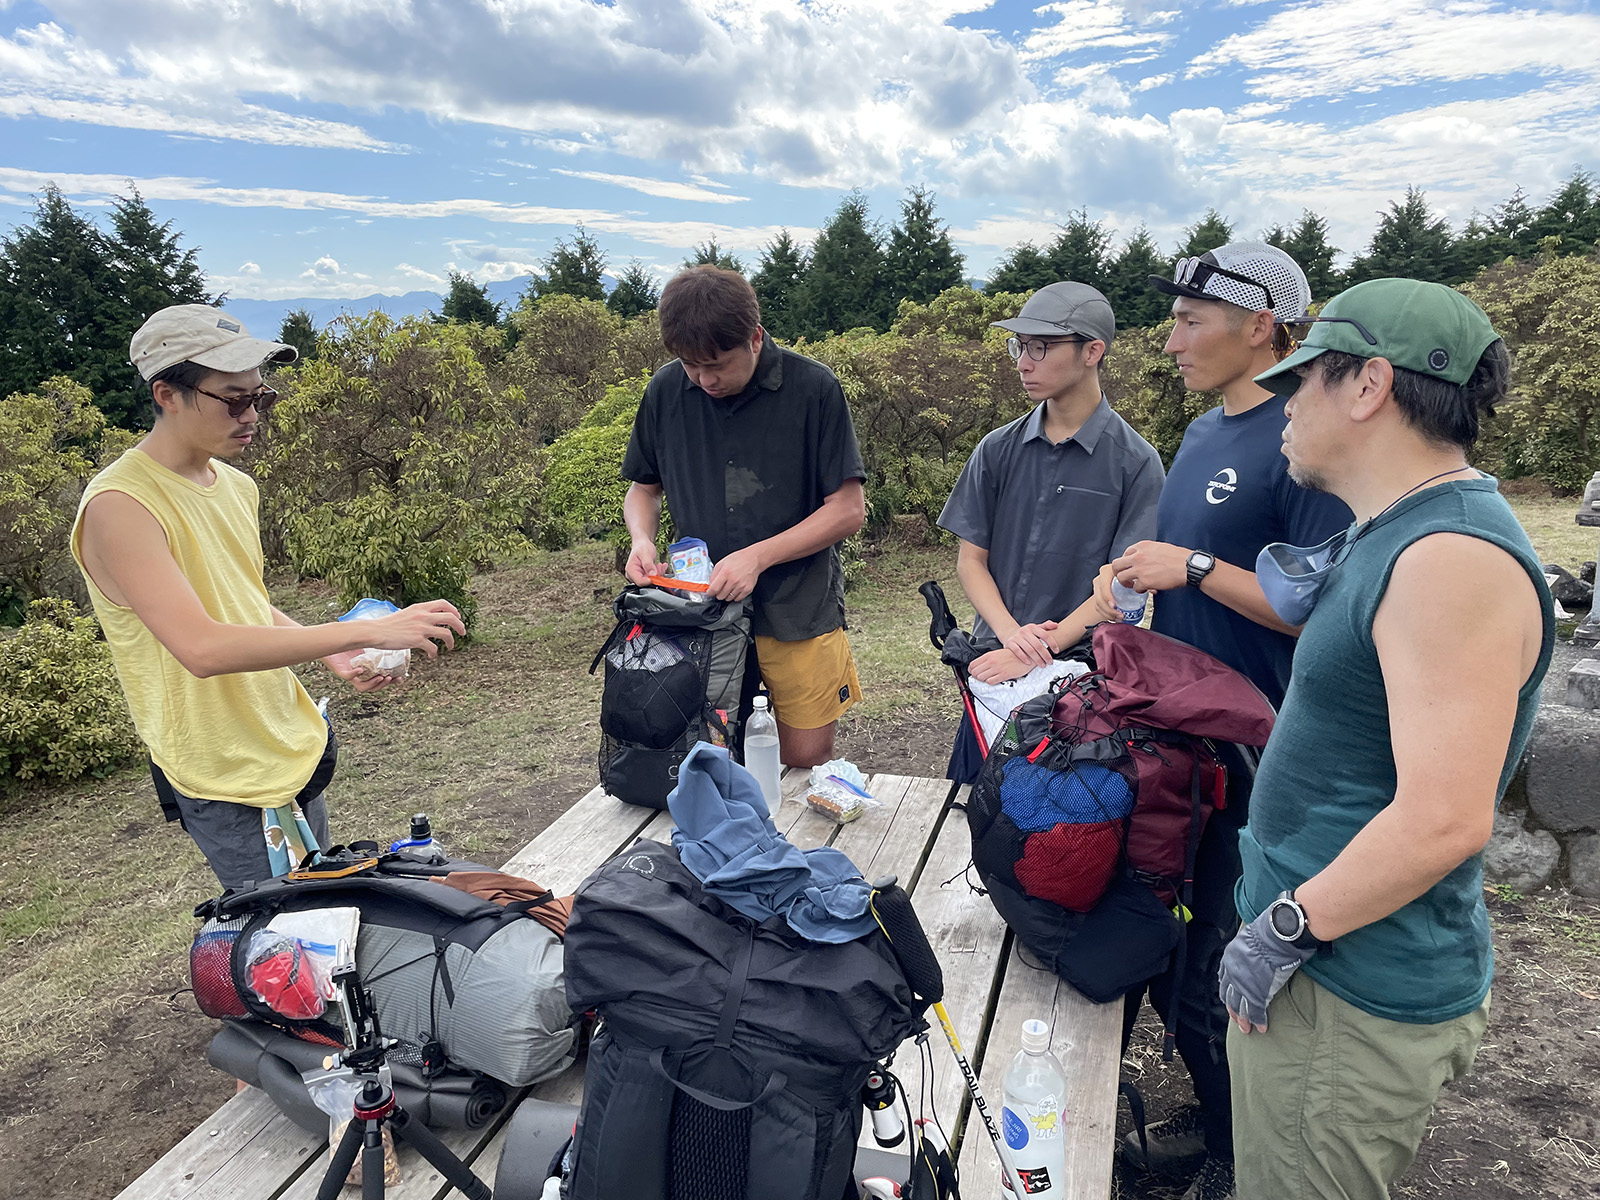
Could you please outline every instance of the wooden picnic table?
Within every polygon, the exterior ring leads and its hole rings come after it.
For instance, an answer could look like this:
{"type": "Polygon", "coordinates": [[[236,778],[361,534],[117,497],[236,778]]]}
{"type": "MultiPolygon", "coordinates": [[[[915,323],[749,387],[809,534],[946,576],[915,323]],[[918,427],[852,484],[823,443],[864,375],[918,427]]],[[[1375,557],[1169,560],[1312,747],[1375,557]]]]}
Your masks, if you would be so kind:
{"type": "MultiPolygon", "coordinates": [[[[970,840],[960,798],[947,781],[879,774],[867,785],[882,806],[841,827],[802,805],[807,772],[788,771],[775,823],[801,849],[831,844],[849,856],[870,880],[893,872],[908,891],[943,967],[947,1010],[998,1120],[1002,1076],[1019,1046],[1021,1022],[1034,1016],[1053,1021],[1053,1048],[1065,1067],[1069,1091],[1061,1113],[1068,1136],[1067,1196],[1075,1200],[1105,1200],[1110,1193],[1122,1017],[1120,1004],[1093,1005],[1053,975],[1019,960],[1011,935],[987,898],[971,890],[962,874],[970,859],[970,840]]],[[[264,1092],[252,1087],[234,1096],[120,1194],[122,1200],[312,1200],[327,1164],[327,1137],[308,1133],[281,1114],[264,1092]]],[[[622,804],[595,787],[504,865],[504,870],[532,878],[560,895],[573,891],[594,869],[641,837],[670,841],[670,814],[622,804]]],[[[930,1012],[934,1107],[957,1148],[966,1200],[999,1200],[1003,1195],[995,1152],[971,1104],[958,1068],[930,1012]]],[[[503,1114],[481,1130],[441,1132],[442,1139],[492,1188],[509,1116],[525,1097],[575,1105],[582,1097],[582,1059],[560,1075],[517,1093],[503,1114]]],[[[415,1151],[403,1144],[398,1151],[405,1179],[386,1193],[390,1200],[438,1200],[458,1194],[415,1151]]],[[[921,1085],[919,1048],[909,1042],[897,1055],[894,1066],[916,1112],[921,1085]]],[[[870,1123],[864,1124],[862,1143],[871,1146],[870,1123]]]]}

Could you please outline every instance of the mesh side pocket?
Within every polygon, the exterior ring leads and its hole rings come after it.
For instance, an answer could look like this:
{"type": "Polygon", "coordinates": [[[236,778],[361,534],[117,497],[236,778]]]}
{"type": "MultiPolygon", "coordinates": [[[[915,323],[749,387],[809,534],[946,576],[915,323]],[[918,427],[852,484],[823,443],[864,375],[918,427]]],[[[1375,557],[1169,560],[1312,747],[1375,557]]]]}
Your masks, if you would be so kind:
{"type": "Polygon", "coordinates": [[[665,749],[675,744],[691,725],[699,726],[705,709],[710,635],[703,631],[679,631],[670,635],[643,626],[607,652],[601,711],[601,731],[616,740],[650,749],[665,749]]]}
{"type": "Polygon", "coordinates": [[[747,1200],[747,1184],[750,1176],[751,1108],[723,1112],[681,1093],[674,1097],[669,1133],[668,1200],[747,1200]]]}
{"type": "Polygon", "coordinates": [[[211,919],[201,928],[192,945],[190,959],[191,983],[198,1006],[205,1015],[215,1018],[240,1018],[248,1016],[249,1012],[235,984],[232,968],[232,958],[237,937],[247,922],[245,918],[211,919]]]}

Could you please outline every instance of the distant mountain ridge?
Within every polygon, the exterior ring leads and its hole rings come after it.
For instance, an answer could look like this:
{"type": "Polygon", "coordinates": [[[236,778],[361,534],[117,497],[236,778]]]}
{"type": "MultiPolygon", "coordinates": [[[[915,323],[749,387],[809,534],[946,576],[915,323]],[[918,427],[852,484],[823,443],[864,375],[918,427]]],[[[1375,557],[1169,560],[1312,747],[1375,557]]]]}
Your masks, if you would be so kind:
{"type": "MultiPolygon", "coordinates": [[[[443,305],[443,294],[432,291],[413,291],[398,295],[377,293],[359,298],[327,298],[309,297],[266,300],[230,296],[224,303],[224,309],[244,322],[253,336],[275,339],[285,317],[294,310],[303,308],[310,312],[319,331],[335,318],[346,313],[363,316],[375,310],[381,310],[396,318],[440,311],[443,305]]],[[[529,285],[532,276],[519,276],[508,280],[488,283],[487,291],[491,300],[502,305],[502,312],[516,304],[529,285]]]]}

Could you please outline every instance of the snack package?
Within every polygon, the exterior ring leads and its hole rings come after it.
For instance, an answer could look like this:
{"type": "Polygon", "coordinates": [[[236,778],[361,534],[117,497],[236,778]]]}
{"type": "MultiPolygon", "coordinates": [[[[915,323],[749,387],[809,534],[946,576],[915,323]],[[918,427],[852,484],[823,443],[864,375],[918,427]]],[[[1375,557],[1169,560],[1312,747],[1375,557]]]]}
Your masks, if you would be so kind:
{"type": "MultiPolygon", "coordinates": [[[[410,649],[392,650],[369,648],[352,660],[352,665],[359,669],[364,669],[370,675],[380,675],[403,680],[408,676],[411,653],[410,649]]],[[[398,607],[390,602],[369,597],[359,601],[346,613],[339,617],[339,621],[374,619],[391,615],[399,611],[398,607]]]]}
{"type": "MultiPolygon", "coordinates": [[[[336,1149],[353,1114],[354,1103],[362,1090],[362,1083],[348,1066],[302,1073],[302,1078],[313,1101],[330,1119],[329,1154],[336,1149]]],[[[386,1123],[382,1132],[384,1156],[384,1183],[391,1186],[400,1184],[403,1180],[390,1129],[386,1123]]],[[[362,1157],[359,1153],[345,1181],[347,1187],[362,1187],[362,1157]]]]}
{"type": "Polygon", "coordinates": [[[701,583],[710,583],[713,566],[706,543],[699,538],[685,538],[671,544],[667,549],[672,568],[672,574],[675,579],[701,583]]]}
{"type": "Polygon", "coordinates": [[[883,806],[865,789],[865,780],[858,768],[847,760],[836,759],[812,768],[806,806],[842,824],[857,819],[871,808],[883,806]]]}

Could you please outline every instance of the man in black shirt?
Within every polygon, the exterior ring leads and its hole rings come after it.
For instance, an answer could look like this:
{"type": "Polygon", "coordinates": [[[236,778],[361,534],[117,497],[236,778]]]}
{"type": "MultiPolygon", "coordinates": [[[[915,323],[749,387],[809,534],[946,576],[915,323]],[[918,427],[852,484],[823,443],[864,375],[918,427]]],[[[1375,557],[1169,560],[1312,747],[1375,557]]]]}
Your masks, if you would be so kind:
{"type": "Polygon", "coordinates": [[[679,535],[703,539],[715,564],[709,594],[726,601],[754,597],[753,627],[761,676],[772,697],[783,764],[810,767],[832,757],[837,718],[859,699],[860,687],[844,630],[843,574],[838,545],[864,525],[864,469],[843,390],[828,367],[776,345],[763,331],[754,291],[740,274],[705,265],[682,272],[665,286],[659,308],[663,341],[678,359],[654,373],[641,403],[620,473],[632,482],[623,506],[632,546],[625,573],[635,584],[662,570],[655,545],[664,495],[679,535]]]}

